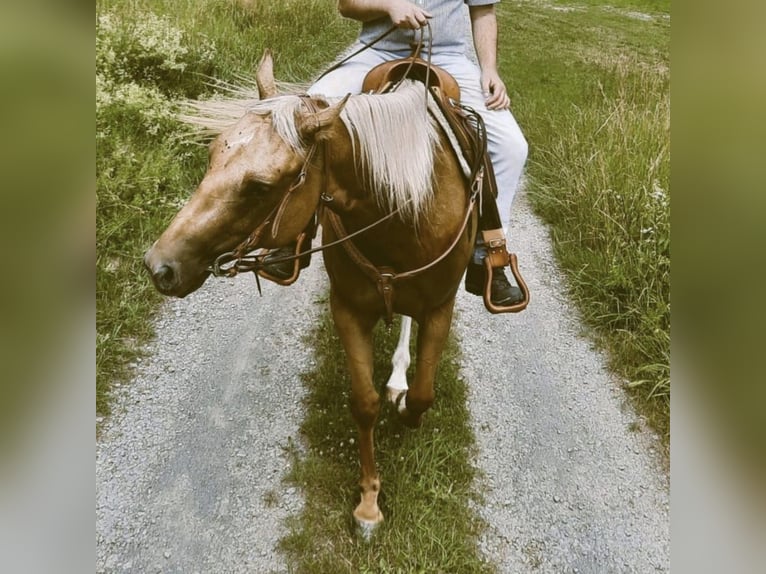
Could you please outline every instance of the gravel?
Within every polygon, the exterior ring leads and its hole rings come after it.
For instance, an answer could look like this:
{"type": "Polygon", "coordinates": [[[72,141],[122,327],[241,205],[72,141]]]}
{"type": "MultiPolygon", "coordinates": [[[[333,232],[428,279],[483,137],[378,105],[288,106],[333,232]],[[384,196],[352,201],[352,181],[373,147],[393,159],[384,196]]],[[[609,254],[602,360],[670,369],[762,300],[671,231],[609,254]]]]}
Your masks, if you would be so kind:
{"type": "Polygon", "coordinates": [[[254,280],[247,276],[232,280],[211,280],[196,293],[182,300],[168,300],[157,322],[157,339],[147,347],[147,359],[137,362],[135,379],[117,390],[113,415],[102,423],[96,454],[96,498],[97,572],[212,572],[287,572],[287,568],[275,545],[285,532],[284,519],[300,513],[303,503],[300,493],[282,481],[289,464],[286,447],[301,447],[296,437],[302,416],[301,401],[304,393],[300,375],[313,367],[313,350],[303,340],[323,308],[324,274],[320,265],[314,264],[303,273],[299,287],[283,288],[263,281],[264,298],[258,296],[254,280]]]}

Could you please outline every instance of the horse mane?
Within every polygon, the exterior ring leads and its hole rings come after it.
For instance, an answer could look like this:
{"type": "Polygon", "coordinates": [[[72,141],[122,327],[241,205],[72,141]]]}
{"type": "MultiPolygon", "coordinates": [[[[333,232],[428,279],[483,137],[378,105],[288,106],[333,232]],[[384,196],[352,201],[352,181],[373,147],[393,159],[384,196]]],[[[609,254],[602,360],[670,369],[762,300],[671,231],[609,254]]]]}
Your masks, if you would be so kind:
{"type": "Polygon", "coordinates": [[[419,216],[426,211],[432,198],[434,159],[434,152],[439,146],[439,132],[426,111],[425,90],[422,84],[407,81],[396,91],[382,95],[360,94],[349,99],[341,115],[341,119],[350,133],[355,157],[361,170],[367,179],[365,183],[374,194],[380,206],[388,210],[399,209],[403,219],[417,223],[419,216]]]}
{"type": "MultiPolygon", "coordinates": [[[[402,219],[417,224],[419,218],[427,209],[432,198],[434,155],[440,141],[437,127],[426,112],[425,91],[422,84],[406,81],[397,91],[382,95],[359,94],[349,98],[340,117],[351,136],[353,153],[359,174],[367,179],[363,183],[373,194],[380,207],[389,211],[398,210],[402,219]]],[[[181,121],[193,127],[198,139],[214,137],[226,130],[247,113],[269,116],[277,134],[300,155],[305,155],[307,149],[298,132],[295,119],[303,104],[297,94],[287,94],[259,101],[255,87],[235,88],[230,89],[231,94],[224,99],[186,102],[185,112],[178,116],[181,121]]],[[[337,103],[341,98],[325,98],[327,104],[337,103]]]]}
{"type": "Polygon", "coordinates": [[[294,118],[303,105],[297,94],[305,94],[307,86],[300,84],[278,83],[281,96],[263,100],[259,98],[257,86],[251,81],[244,80],[242,85],[222,84],[223,97],[206,100],[189,100],[182,103],[181,112],[176,116],[180,121],[190,127],[190,138],[195,141],[205,141],[214,138],[228,129],[249,112],[264,116],[271,116],[274,128],[278,135],[300,155],[306,155],[306,146],[302,143],[294,118]]]}

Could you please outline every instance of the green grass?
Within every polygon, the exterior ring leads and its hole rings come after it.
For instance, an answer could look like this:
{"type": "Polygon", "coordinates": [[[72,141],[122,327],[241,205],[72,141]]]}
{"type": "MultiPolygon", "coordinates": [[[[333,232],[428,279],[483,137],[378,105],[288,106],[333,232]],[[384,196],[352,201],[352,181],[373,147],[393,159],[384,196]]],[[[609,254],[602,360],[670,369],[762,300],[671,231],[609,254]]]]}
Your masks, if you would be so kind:
{"type": "MultiPolygon", "coordinates": [[[[352,511],[359,501],[359,467],[355,425],[350,415],[348,402],[350,383],[343,353],[328,314],[309,339],[316,349],[317,368],[303,378],[308,390],[305,420],[300,428],[308,446],[305,454],[295,454],[290,478],[305,494],[306,504],[303,514],[292,521],[291,532],[281,543],[297,572],[337,574],[342,573],[493,572],[493,566],[482,561],[477,553],[476,540],[483,526],[471,508],[481,498],[476,489],[476,472],[471,463],[474,451],[474,438],[469,425],[466,403],[466,385],[458,376],[459,353],[452,340],[441,361],[437,378],[435,404],[425,415],[423,426],[414,431],[402,426],[393,408],[384,403],[376,429],[376,456],[382,483],[380,503],[385,519],[368,544],[355,533],[352,511]]],[[[383,397],[398,329],[388,332],[381,325],[376,332],[375,386],[383,397]]]]}
{"type": "Polygon", "coordinates": [[[670,381],[669,370],[670,339],[669,120],[669,2],[639,1],[578,3],[572,11],[554,10],[552,5],[504,2],[499,9],[501,71],[510,89],[515,114],[530,143],[529,189],[535,209],[549,224],[559,262],[568,275],[571,292],[595,337],[610,353],[612,367],[631,382],[638,405],[661,434],[668,438],[670,381]],[[630,12],[650,13],[651,19],[635,18],[630,12]]]}

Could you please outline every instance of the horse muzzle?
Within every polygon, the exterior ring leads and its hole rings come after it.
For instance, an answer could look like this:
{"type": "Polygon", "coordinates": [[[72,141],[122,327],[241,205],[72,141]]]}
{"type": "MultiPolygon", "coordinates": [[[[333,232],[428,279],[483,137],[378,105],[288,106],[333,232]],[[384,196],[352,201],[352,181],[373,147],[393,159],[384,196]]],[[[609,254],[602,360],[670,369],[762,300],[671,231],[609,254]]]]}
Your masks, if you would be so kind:
{"type": "Polygon", "coordinates": [[[192,278],[185,272],[177,261],[163,257],[157,252],[156,248],[152,247],[146,253],[143,260],[145,266],[157,290],[164,295],[182,298],[194,291],[202,285],[209,274],[204,269],[192,278]]]}

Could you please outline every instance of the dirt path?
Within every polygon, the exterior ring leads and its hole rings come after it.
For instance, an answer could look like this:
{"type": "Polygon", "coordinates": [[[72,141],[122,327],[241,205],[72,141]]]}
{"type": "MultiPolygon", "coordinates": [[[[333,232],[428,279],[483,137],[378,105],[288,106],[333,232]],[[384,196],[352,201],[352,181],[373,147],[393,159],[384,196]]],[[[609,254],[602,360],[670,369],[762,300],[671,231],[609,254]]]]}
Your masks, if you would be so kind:
{"type": "Polygon", "coordinates": [[[560,272],[556,269],[547,230],[533,214],[523,195],[514,204],[511,250],[520,253],[520,265],[534,297],[527,310],[515,316],[490,316],[478,299],[462,292],[458,298],[455,332],[460,337],[463,354],[462,368],[470,389],[470,408],[480,449],[478,464],[486,473],[487,503],[480,511],[490,526],[482,541],[482,548],[505,573],[566,572],[594,573],[613,572],[664,572],[669,570],[669,483],[659,456],[659,442],[636,415],[620,382],[606,370],[605,360],[581,334],[582,328],[567,298],[560,272]]]}

